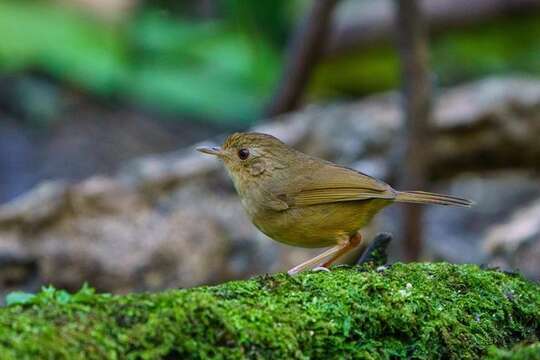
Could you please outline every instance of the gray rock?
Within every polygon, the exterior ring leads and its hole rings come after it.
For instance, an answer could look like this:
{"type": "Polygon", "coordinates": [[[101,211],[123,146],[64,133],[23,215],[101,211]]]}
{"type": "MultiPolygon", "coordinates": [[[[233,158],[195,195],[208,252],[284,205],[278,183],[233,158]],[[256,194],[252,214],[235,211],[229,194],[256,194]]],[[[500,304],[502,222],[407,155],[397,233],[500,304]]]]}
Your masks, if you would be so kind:
{"type": "Polygon", "coordinates": [[[484,244],[487,238],[487,234],[513,216],[515,212],[532,199],[540,199],[540,184],[537,178],[526,172],[508,171],[500,171],[482,175],[474,174],[467,174],[437,186],[434,190],[457,194],[474,199],[476,203],[474,207],[465,211],[449,207],[428,207],[426,215],[426,254],[433,259],[442,259],[461,263],[468,262],[494,265],[493,254],[485,251],[484,244]]]}
{"type": "Polygon", "coordinates": [[[527,203],[514,212],[507,221],[494,225],[486,231],[482,248],[489,256],[492,264],[507,269],[512,270],[517,269],[529,278],[540,281],[540,200],[538,197],[535,201],[527,203]]]}

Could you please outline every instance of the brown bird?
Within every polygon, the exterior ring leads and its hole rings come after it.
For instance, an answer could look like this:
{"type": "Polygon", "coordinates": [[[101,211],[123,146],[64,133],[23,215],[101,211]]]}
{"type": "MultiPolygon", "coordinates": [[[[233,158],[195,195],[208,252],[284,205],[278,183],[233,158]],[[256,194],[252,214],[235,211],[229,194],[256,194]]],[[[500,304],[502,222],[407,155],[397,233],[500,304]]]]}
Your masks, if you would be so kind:
{"type": "Polygon", "coordinates": [[[321,254],[289,270],[291,275],[319,264],[325,269],[340,257],[360,245],[362,239],[359,230],[369,223],[375,214],[388,205],[395,202],[448,205],[470,207],[473,202],[461,198],[433,193],[417,191],[397,191],[384,182],[354,170],[317,158],[309,156],[290,147],[271,135],[259,133],[235,133],[228,137],[221,148],[197,148],[198,151],[216,156],[222,160],[232,179],[245,210],[255,226],[265,234],[276,241],[295,246],[313,248],[334,246],[321,254]]]}

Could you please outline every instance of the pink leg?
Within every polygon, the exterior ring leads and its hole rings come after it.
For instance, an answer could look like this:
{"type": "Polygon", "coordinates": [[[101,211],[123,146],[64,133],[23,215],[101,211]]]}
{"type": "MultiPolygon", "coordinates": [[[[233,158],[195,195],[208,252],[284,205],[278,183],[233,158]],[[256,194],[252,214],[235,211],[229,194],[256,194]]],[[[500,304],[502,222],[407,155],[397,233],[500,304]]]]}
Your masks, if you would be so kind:
{"type": "Polygon", "coordinates": [[[329,249],[315,257],[304,262],[288,271],[288,275],[293,275],[298,273],[308,268],[310,268],[316,265],[326,258],[331,257],[328,261],[324,262],[322,266],[324,267],[328,267],[340,257],[355,248],[360,244],[362,239],[360,234],[358,232],[356,235],[351,237],[347,241],[337,245],[329,249]]]}
{"type": "Polygon", "coordinates": [[[324,263],[323,262],[322,267],[327,268],[333,264],[336,260],[350,251],[354,249],[361,244],[362,240],[362,237],[360,233],[356,234],[350,238],[346,246],[341,249],[328,260],[324,263]]]}

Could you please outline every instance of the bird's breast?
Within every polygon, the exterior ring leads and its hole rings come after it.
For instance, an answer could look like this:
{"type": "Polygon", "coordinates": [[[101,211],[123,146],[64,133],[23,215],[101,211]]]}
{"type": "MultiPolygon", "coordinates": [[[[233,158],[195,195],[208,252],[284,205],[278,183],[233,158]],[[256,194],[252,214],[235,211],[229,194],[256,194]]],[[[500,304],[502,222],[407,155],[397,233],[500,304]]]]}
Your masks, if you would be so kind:
{"type": "Polygon", "coordinates": [[[354,234],[363,227],[368,224],[376,213],[390,202],[382,200],[363,200],[356,201],[317,205],[287,209],[281,212],[261,211],[252,218],[254,224],[265,234],[277,241],[291,245],[303,247],[325,247],[334,245],[354,234]]]}

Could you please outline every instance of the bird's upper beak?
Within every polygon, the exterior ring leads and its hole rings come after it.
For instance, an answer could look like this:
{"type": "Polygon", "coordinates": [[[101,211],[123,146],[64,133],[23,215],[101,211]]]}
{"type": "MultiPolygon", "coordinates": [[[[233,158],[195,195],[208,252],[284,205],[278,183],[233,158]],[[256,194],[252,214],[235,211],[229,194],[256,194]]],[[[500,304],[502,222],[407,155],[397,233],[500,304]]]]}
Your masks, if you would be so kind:
{"type": "Polygon", "coordinates": [[[196,150],[203,153],[213,155],[220,157],[223,156],[223,152],[221,148],[217,147],[200,147],[196,149],[196,150]]]}

